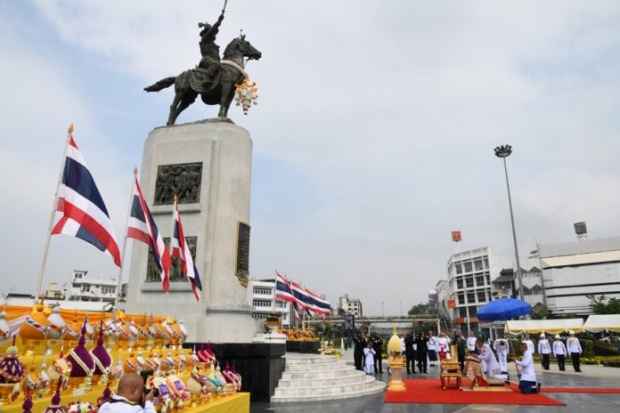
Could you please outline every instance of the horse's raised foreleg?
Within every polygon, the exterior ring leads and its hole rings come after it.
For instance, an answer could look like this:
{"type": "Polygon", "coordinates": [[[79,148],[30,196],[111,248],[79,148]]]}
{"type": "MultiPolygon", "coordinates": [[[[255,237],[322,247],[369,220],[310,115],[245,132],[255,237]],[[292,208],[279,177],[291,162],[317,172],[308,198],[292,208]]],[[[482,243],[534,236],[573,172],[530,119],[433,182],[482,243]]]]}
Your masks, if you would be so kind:
{"type": "Polygon", "coordinates": [[[220,109],[217,117],[224,118],[228,118],[228,111],[233,99],[234,95],[233,90],[233,86],[232,82],[224,82],[222,85],[220,104],[220,109]]]}
{"type": "Polygon", "coordinates": [[[167,126],[173,126],[179,113],[177,109],[178,105],[181,100],[181,93],[177,92],[176,91],[172,104],[170,105],[169,118],[168,116],[167,126]]]}

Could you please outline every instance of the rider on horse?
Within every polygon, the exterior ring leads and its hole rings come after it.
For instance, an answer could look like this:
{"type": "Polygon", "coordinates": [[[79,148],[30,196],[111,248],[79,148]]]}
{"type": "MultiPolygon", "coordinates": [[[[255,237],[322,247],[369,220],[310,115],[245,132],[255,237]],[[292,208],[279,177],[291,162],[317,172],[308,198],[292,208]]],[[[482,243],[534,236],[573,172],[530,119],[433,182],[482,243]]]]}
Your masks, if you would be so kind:
{"type": "Polygon", "coordinates": [[[201,39],[199,43],[201,55],[202,57],[198,67],[204,69],[208,80],[211,80],[219,67],[220,58],[219,47],[215,42],[217,35],[219,31],[219,27],[224,18],[224,11],[223,11],[216,22],[212,26],[206,22],[197,24],[202,30],[200,33],[201,39]]]}

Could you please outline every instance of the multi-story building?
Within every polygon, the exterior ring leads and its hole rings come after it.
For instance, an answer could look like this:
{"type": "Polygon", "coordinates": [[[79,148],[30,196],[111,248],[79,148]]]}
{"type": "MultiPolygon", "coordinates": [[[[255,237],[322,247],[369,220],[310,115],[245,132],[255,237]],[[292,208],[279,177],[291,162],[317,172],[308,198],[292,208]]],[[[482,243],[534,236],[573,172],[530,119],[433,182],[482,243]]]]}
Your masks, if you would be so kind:
{"type": "MultiPolygon", "coordinates": [[[[36,298],[37,302],[40,298],[43,298],[43,303],[50,306],[59,306],[63,309],[73,309],[85,311],[111,311],[116,298],[117,281],[113,279],[99,279],[88,277],[88,271],[80,270],[74,270],[68,288],[64,288],[68,283],[63,284],[60,288],[56,282],[49,283],[44,296],[36,298]]],[[[34,295],[24,294],[14,294],[12,293],[7,295],[7,304],[22,306],[31,306],[35,300],[34,295]]],[[[121,284],[120,301],[122,303],[126,293],[127,283],[121,284]]]]}
{"type": "Polygon", "coordinates": [[[601,239],[589,240],[582,237],[579,241],[558,244],[538,245],[538,252],[542,274],[542,288],[546,305],[549,311],[554,315],[574,314],[581,316],[591,314],[590,301],[585,294],[592,294],[596,296],[604,295],[609,298],[620,298],[620,237],[601,239]]]}
{"type": "Polygon", "coordinates": [[[349,298],[348,294],[344,294],[339,298],[338,313],[340,315],[353,315],[359,317],[363,316],[362,304],[361,300],[357,299],[353,299],[349,298]]]}
{"type": "Polygon", "coordinates": [[[451,310],[451,319],[454,327],[464,331],[478,331],[479,329],[476,313],[479,308],[493,299],[492,280],[501,276],[502,269],[511,267],[509,259],[500,254],[493,254],[488,246],[476,249],[453,254],[447,261],[448,287],[449,295],[447,307],[451,310]]]}
{"type": "Polygon", "coordinates": [[[524,295],[523,300],[529,303],[534,308],[545,304],[545,300],[543,288],[542,270],[540,268],[540,261],[537,250],[532,251],[526,261],[528,270],[522,270],[523,293],[524,295]]]}
{"type": "Polygon", "coordinates": [[[71,286],[67,293],[67,300],[72,301],[102,302],[109,303],[114,303],[116,298],[117,280],[113,279],[102,280],[88,277],[88,271],[80,270],[74,270],[71,282],[71,286]]]}
{"type": "Polygon", "coordinates": [[[437,290],[429,290],[428,295],[428,299],[429,313],[433,314],[437,314],[439,310],[438,309],[439,303],[438,298],[438,294],[437,290]]]}
{"type": "Polygon", "coordinates": [[[448,279],[442,279],[437,282],[435,289],[437,293],[437,297],[438,305],[437,307],[439,315],[444,317],[450,320],[452,319],[452,311],[449,307],[450,295],[448,279]]]}
{"type": "Polygon", "coordinates": [[[275,289],[276,283],[275,279],[265,279],[263,280],[250,280],[249,285],[249,290],[252,294],[253,318],[256,320],[262,320],[266,321],[268,316],[274,313],[278,313],[281,318],[283,328],[292,328],[291,317],[292,306],[288,302],[281,300],[275,298],[275,289]]]}
{"type": "Polygon", "coordinates": [[[45,292],[44,300],[64,300],[66,296],[66,290],[60,290],[57,283],[49,283],[47,288],[45,292]]]}

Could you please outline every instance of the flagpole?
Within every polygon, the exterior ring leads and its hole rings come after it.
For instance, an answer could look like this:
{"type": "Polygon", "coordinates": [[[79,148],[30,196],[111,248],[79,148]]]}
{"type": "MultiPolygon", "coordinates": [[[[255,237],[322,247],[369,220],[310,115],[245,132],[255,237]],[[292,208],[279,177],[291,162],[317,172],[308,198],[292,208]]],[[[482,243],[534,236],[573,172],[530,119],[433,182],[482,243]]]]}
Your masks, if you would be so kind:
{"type": "MultiPolygon", "coordinates": [[[[126,222],[123,240],[122,251],[122,263],[125,264],[125,256],[127,241],[127,230],[133,202],[133,188],[134,182],[137,176],[138,168],[136,166],[133,171],[134,178],[131,183],[130,190],[130,195],[127,212],[126,218],[126,222]]],[[[117,282],[116,292],[114,304],[114,313],[118,308],[118,304],[121,293],[122,283],[122,278],[123,266],[121,266],[118,273],[117,282]]]]}
{"type": "MultiPolygon", "coordinates": [[[[173,216],[172,223],[172,229],[171,234],[169,240],[170,265],[168,270],[169,278],[170,280],[171,273],[173,266],[172,259],[173,261],[173,246],[172,241],[175,234],[175,229],[176,223],[174,217],[175,212],[177,209],[177,201],[178,197],[176,193],[173,196],[173,207],[172,212],[173,216]]],[[[165,311],[167,315],[168,309],[168,290],[165,293],[165,311]]]]}
{"type": "Polygon", "coordinates": [[[43,279],[51,238],[51,232],[53,228],[54,218],[56,213],[58,202],[58,190],[62,181],[62,177],[66,161],[66,154],[69,141],[74,129],[74,125],[70,124],[68,128],[68,132],[63,153],[63,156],[57,182],[56,191],[54,196],[53,207],[51,213],[47,234],[47,238],[44,249],[44,253],[41,261],[36,290],[35,300],[40,297],[43,279]]]}

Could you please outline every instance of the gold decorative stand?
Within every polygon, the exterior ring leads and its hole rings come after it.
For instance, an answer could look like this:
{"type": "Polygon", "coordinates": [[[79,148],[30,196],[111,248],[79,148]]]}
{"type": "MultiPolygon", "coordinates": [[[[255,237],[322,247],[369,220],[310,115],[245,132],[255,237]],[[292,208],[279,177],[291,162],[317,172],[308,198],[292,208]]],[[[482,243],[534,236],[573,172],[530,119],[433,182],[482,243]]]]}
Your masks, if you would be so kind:
{"type": "Polygon", "coordinates": [[[402,356],[392,357],[389,364],[391,371],[391,379],[386,390],[391,391],[405,391],[406,387],[402,380],[402,374],[403,360],[402,356]]]}
{"type": "Polygon", "coordinates": [[[402,381],[402,369],[403,365],[402,348],[401,342],[396,332],[396,328],[393,326],[393,334],[389,341],[387,347],[389,358],[389,364],[391,372],[391,379],[387,387],[387,391],[405,391],[406,387],[402,381]]]}

